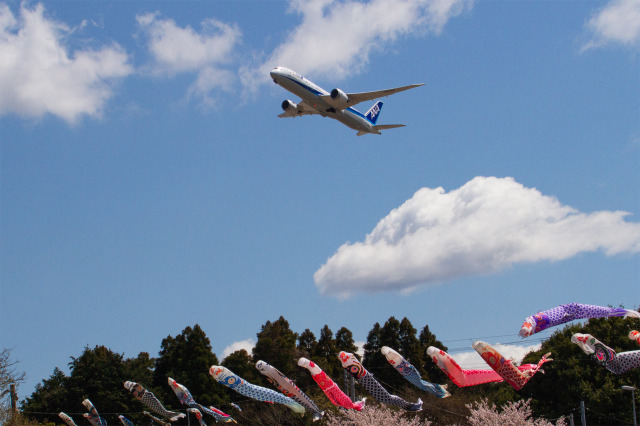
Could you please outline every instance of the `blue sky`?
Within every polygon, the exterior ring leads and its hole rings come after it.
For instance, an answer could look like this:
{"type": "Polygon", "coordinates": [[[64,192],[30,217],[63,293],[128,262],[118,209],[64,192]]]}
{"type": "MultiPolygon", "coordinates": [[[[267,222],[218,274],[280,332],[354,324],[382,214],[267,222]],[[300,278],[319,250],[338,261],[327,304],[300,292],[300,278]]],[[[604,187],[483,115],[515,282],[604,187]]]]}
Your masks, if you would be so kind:
{"type": "Polygon", "coordinates": [[[640,100],[640,1],[565,2],[427,1],[179,1],[0,2],[0,64],[1,340],[28,375],[19,396],[29,396],[35,385],[89,346],[104,345],[131,358],[143,350],[156,356],[162,339],[198,322],[206,332],[218,357],[236,347],[250,347],[263,323],[283,315],[294,330],[348,327],[361,342],[375,323],[407,316],[418,330],[427,324],[453,355],[464,357],[474,339],[503,344],[516,354],[540,339],[519,340],[518,331],[525,317],[565,302],[637,307],[640,294],[640,100]],[[296,70],[327,90],[366,91],[418,83],[425,86],[387,98],[378,123],[405,123],[407,127],[359,137],[338,122],[320,117],[277,119],[283,99],[298,99],[270,81],[268,71],[279,64],[296,70]]]}

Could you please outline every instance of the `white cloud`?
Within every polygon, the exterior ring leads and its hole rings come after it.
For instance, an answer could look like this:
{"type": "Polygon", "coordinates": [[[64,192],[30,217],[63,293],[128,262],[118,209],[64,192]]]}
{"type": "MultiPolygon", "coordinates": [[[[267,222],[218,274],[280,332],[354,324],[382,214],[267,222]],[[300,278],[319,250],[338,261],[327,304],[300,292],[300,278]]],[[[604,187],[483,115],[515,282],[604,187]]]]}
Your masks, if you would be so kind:
{"type": "Polygon", "coordinates": [[[40,3],[31,10],[21,5],[19,17],[14,16],[7,4],[0,4],[0,82],[0,115],[10,113],[26,117],[40,117],[48,113],[55,115],[71,123],[76,122],[83,114],[99,117],[106,102],[113,94],[111,85],[114,80],[124,77],[132,73],[132,68],[128,63],[128,55],[117,43],[97,50],[77,50],[70,53],[65,45],[65,39],[73,32],[65,24],[47,19],[44,15],[44,7],[40,3]]]}
{"type": "Polygon", "coordinates": [[[202,31],[198,32],[190,27],[179,27],[172,19],[160,19],[158,14],[148,13],[135,17],[142,31],[148,38],[148,44],[149,50],[155,62],[152,66],[152,73],[172,76],[179,73],[189,72],[197,74],[196,80],[188,90],[188,96],[199,96],[208,101],[208,94],[215,88],[229,89],[235,78],[235,73],[225,69],[231,61],[235,47],[240,42],[242,34],[237,25],[228,24],[215,19],[206,19],[202,21],[201,26],[202,31]]]}
{"type": "Polygon", "coordinates": [[[336,0],[290,0],[290,10],[302,16],[302,23],[288,34],[285,42],[276,48],[264,63],[254,69],[246,68],[242,70],[242,79],[246,88],[253,89],[268,80],[268,72],[274,67],[280,65],[292,68],[301,73],[306,74],[312,71],[316,75],[327,75],[337,80],[358,72],[368,64],[370,53],[382,50],[401,36],[431,33],[439,34],[448,21],[471,7],[473,0],[371,0],[366,2],[353,0],[340,1],[336,0]]]}
{"type": "MultiPolygon", "coordinates": [[[[515,364],[520,365],[523,359],[529,352],[539,350],[541,347],[541,343],[530,345],[506,345],[498,343],[496,344],[491,344],[491,346],[507,359],[511,359],[515,364]]],[[[454,354],[450,354],[461,367],[463,369],[486,369],[490,368],[486,362],[482,358],[474,349],[467,352],[462,352],[454,354]]]]}
{"type": "Polygon", "coordinates": [[[220,360],[221,361],[229,355],[234,352],[243,349],[245,349],[250,355],[256,343],[253,339],[249,339],[244,340],[235,342],[228,346],[224,348],[221,355],[220,360]]]}
{"type": "Polygon", "coordinates": [[[321,293],[345,297],[358,292],[407,291],[429,284],[468,275],[492,273],[521,262],[555,261],[570,258],[582,252],[602,250],[608,255],[640,252],[640,223],[625,222],[626,212],[599,211],[587,214],[561,204],[558,200],[515,182],[513,178],[476,177],[458,189],[446,193],[442,188],[422,188],[410,199],[383,218],[363,242],[345,243],[314,275],[315,282],[321,293]]]}
{"type": "Polygon", "coordinates": [[[616,43],[631,47],[640,45],[640,0],[612,0],[589,20],[586,27],[593,33],[592,38],[583,48],[583,50],[600,47],[612,43],[616,43]]]}

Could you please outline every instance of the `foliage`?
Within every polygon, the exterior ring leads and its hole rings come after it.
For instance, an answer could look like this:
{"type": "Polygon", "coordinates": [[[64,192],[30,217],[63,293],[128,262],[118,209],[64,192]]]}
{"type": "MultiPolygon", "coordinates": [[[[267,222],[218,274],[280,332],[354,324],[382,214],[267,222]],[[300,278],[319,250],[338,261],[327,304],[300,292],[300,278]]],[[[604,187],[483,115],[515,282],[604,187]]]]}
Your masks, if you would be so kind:
{"type": "Polygon", "coordinates": [[[150,386],[157,398],[168,408],[178,409],[182,407],[174,393],[167,384],[167,378],[170,377],[187,387],[199,403],[206,406],[211,405],[217,406],[226,401],[226,392],[211,377],[208,372],[210,367],[219,363],[217,357],[212,351],[210,340],[197,323],[193,328],[187,327],[179,334],[174,337],[169,336],[163,340],[153,373],[152,383],[143,383],[139,378],[130,380],[137,381],[146,387],[150,386]]]}
{"type": "Polygon", "coordinates": [[[344,351],[352,353],[357,353],[358,349],[354,341],[353,336],[351,331],[345,327],[341,327],[336,333],[335,339],[336,349],[338,351],[344,351]]]}
{"type": "Polygon", "coordinates": [[[425,354],[425,363],[424,368],[426,380],[437,383],[446,383],[448,379],[445,373],[437,367],[436,363],[431,361],[426,353],[427,347],[433,346],[446,351],[449,349],[441,342],[440,342],[430,330],[428,325],[425,325],[421,331],[419,336],[419,340],[422,346],[422,348],[425,354]]]}
{"type": "MultiPolygon", "coordinates": [[[[26,416],[39,421],[58,421],[57,413],[61,411],[74,413],[86,411],[81,402],[88,397],[101,413],[109,413],[138,411],[137,402],[123,389],[123,382],[129,377],[131,371],[148,370],[152,363],[147,354],[141,354],[138,358],[131,360],[124,360],[123,355],[115,353],[104,346],[97,346],[93,349],[86,347],[81,355],[77,358],[72,357],[69,366],[71,375],[67,376],[60,369],[55,368],[52,376],[36,386],[35,392],[22,403],[22,413],[26,416]]],[[[115,423],[119,421],[116,416],[103,416],[109,421],[115,423]]]]}
{"type": "Polygon", "coordinates": [[[262,326],[261,330],[257,335],[257,341],[253,351],[253,359],[254,363],[260,360],[267,362],[279,370],[286,376],[291,376],[297,368],[297,357],[296,342],[299,336],[291,330],[288,322],[281,315],[279,319],[273,322],[268,321],[262,326]]]}
{"type": "Polygon", "coordinates": [[[298,337],[298,342],[297,349],[301,352],[302,356],[307,357],[305,358],[310,358],[315,351],[317,343],[315,335],[309,329],[305,329],[298,337]]]}
{"type": "MultiPolygon", "coordinates": [[[[494,404],[490,405],[485,398],[473,404],[469,404],[467,407],[471,411],[467,421],[470,426],[553,426],[553,424],[543,419],[532,419],[532,411],[530,407],[530,400],[523,400],[506,403],[499,412],[494,404]]],[[[556,424],[558,426],[566,424],[562,417],[556,424]]]]}

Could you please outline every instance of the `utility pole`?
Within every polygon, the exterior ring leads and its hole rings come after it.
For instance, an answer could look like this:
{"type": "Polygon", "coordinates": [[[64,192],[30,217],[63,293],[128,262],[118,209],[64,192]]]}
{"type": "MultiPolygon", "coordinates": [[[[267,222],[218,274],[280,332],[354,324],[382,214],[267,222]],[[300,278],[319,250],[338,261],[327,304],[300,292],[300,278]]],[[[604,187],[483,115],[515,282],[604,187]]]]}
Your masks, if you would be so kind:
{"type": "Polygon", "coordinates": [[[581,414],[581,422],[582,426],[586,426],[586,422],[585,407],[584,401],[582,401],[580,402],[581,414]]]}
{"type": "Polygon", "coordinates": [[[569,425],[571,426],[575,426],[574,423],[574,417],[572,412],[569,417],[569,425]]]}
{"type": "Polygon", "coordinates": [[[631,391],[632,393],[632,404],[633,414],[634,426],[637,426],[636,412],[635,405],[635,392],[636,388],[633,386],[622,386],[621,389],[624,390],[631,391]]]}
{"type": "Polygon", "coordinates": [[[349,376],[351,377],[350,385],[351,397],[352,401],[354,401],[354,403],[356,399],[355,392],[355,380],[353,376],[349,376]]]}
{"type": "Polygon", "coordinates": [[[17,402],[18,398],[16,390],[16,386],[13,382],[11,385],[10,383],[10,392],[11,406],[12,416],[13,418],[17,417],[18,412],[17,407],[17,402]]]}

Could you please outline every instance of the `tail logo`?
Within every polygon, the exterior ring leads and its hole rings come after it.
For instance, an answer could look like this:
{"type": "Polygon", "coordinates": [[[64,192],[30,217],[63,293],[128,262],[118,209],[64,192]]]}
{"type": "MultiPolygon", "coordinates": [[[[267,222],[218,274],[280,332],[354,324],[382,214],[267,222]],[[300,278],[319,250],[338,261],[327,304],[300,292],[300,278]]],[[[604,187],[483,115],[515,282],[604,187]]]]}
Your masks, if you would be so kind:
{"type": "Polygon", "coordinates": [[[371,123],[375,125],[379,116],[383,103],[379,101],[371,107],[366,113],[366,117],[371,123]]]}

